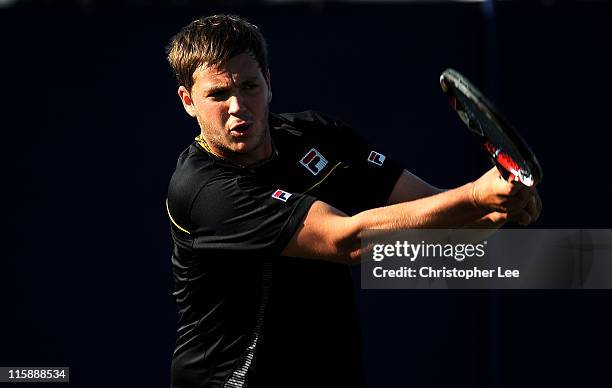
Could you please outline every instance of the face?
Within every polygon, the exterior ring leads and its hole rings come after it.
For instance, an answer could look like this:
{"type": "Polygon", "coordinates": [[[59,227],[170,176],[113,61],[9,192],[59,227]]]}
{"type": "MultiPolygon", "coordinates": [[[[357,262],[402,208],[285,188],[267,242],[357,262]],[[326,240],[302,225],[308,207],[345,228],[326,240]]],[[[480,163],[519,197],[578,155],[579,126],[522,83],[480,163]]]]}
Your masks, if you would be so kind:
{"type": "Polygon", "coordinates": [[[194,74],[194,84],[190,92],[182,86],[179,89],[179,96],[187,112],[197,119],[201,129],[201,133],[213,152],[217,155],[241,165],[251,165],[270,156],[272,149],[268,125],[268,108],[271,96],[268,82],[262,73],[256,60],[248,54],[244,53],[231,58],[223,67],[214,66],[198,69],[194,74]]]}

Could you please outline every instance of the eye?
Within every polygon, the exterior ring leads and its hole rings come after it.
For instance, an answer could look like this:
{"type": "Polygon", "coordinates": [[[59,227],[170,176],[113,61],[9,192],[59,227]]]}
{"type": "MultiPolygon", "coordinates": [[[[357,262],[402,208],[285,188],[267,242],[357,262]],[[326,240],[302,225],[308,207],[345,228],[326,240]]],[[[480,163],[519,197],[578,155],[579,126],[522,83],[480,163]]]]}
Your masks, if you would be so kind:
{"type": "Polygon", "coordinates": [[[215,100],[219,101],[227,99],[229,94],[229,91],[225,90],[218,90],[208,94],[207,97],[212,99],[215,100]]]}
{"type": "Polygon", "coordinates": [[[242,87],[244,90],[251,91],[256,89],[259,85],[258,83],[250,82],[246,82],[242,87]]]}

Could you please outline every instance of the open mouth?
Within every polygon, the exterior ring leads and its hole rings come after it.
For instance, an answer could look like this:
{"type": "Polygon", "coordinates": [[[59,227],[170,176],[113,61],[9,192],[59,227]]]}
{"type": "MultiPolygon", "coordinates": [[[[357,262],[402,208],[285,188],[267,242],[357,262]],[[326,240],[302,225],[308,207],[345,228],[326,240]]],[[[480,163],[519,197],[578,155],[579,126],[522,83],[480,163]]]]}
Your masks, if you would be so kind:
{"type": "Polygon", "coordinates": [[[230,131],[231,134],[235,136],[241,136],[249,132],[252,127],[252,123],[242,123],[244,124],[237,125],[233,127],[230,131]]]}

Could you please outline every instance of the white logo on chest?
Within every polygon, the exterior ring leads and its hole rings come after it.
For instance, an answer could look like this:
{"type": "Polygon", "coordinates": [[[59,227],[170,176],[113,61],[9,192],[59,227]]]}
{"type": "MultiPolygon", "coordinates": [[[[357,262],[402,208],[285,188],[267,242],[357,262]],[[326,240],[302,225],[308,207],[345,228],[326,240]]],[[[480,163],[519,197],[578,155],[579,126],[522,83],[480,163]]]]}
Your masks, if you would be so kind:
{"type": "Polygon", "coordinates": [[[300,160],[300,164],[301,164],[311,173],[316,176],[320,171],[324,169],[328,162],[323,156],[320,152],[313,148],[300,160]]]}

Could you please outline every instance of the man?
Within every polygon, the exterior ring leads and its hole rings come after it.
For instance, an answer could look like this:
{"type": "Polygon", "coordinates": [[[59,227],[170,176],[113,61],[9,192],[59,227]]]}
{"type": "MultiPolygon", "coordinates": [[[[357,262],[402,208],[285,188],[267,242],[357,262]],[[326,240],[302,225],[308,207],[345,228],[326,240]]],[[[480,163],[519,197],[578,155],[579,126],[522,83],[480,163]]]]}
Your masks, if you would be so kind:
{"type": "Polygon", "coordinates": [[[422,227],[455,228],[469,226],[498,227],[510,219],[526,225],[538,218],[541,205],[536,192],[503,180],[494,168],[475,181],[449,191],[438,190],[400,167],[343,124],[320,113],[310,112],[276,115],[268,111],[272,95],[265,41],[257,27],[237,16],[217,15],[193,21],[172,39],[167,55],[179,82],[178,95],[187,113],[196,119],[201,130],[195,142],[180,155],[169,189],[167,204],[175,246],[172,258],[179,315],[179,325],[172,367],[172,387],[339,386],[354,387],[363,385],[359,331],[355,313],[350,274],[347,264],[359,261],[361,234],[368,229],[396,229],[422,227]]]}

